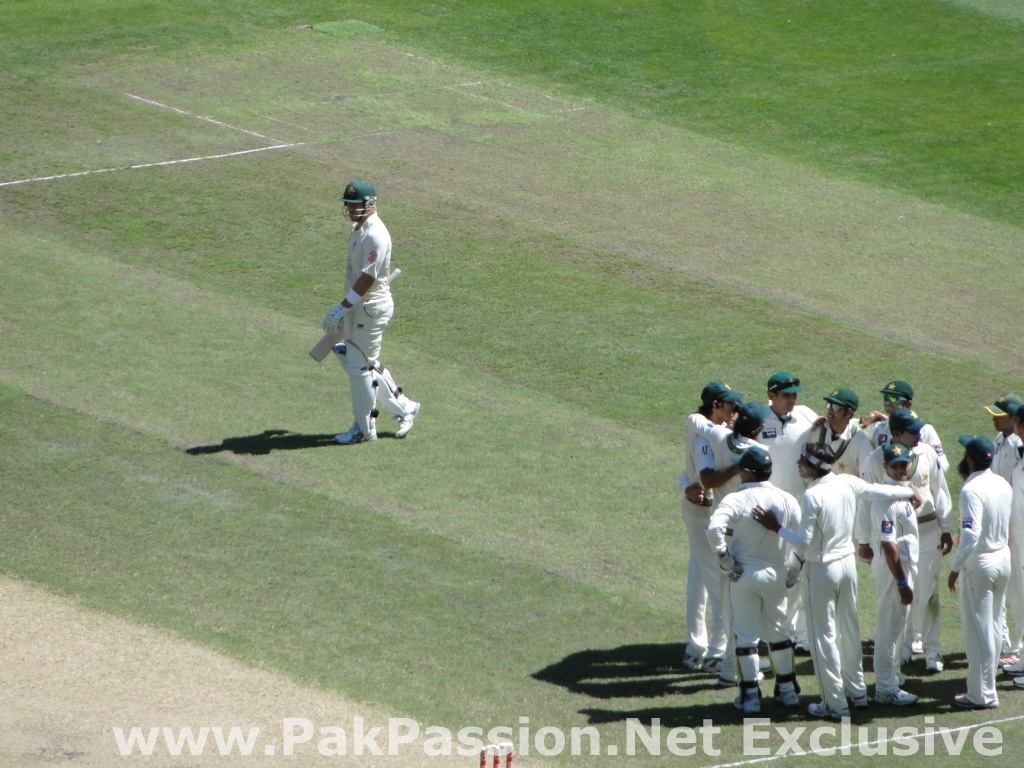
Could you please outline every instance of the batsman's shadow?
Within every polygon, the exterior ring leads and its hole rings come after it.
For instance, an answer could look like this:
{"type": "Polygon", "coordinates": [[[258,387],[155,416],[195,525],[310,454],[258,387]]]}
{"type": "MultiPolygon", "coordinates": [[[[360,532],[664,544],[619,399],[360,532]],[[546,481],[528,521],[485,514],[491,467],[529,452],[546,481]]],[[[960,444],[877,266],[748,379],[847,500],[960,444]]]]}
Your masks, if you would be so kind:
{"type": "Polygon", "coordinates": [[[296,450],[332,446],[337,446],[334,433],[326,434],[304,434],[278,429],[270,429],[258,434],[225,438],[221,443],[190,448],[185,451],[190,455],[212,454],[227,451],[240,455],[266,455],[277,450],[296,450]]]}

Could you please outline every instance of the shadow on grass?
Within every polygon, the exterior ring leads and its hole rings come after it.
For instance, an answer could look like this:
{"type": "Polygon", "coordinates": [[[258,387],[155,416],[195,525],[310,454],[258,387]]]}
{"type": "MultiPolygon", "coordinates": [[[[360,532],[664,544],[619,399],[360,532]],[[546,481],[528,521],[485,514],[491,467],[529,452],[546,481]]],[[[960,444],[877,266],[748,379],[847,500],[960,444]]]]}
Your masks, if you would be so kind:
{"type": "MultiPolygon", "coordinates": [[[[593,725],[637,720],[648,725],[657,719],[666,728],[685,727],[698,728],[707,718],[723,724],[743,723],[743,715],[733,707],[736,689],[716,687],[716,675],[681,668],[683,645],[678,643],[628,645],[610,649],[579,651],[531,675],[536,680],[552,684],[589,699],[609,702],[609,706],[586,706],[578,710],[593,725]],[[665,699],[664,704],[650,706],[639,704],[644,699],[665,699]],[[621,708],[610,705],[617,700],[621,708]]],[[[887,706],[873,703],[865,710],[854,710],[853,725],[867,725],[874,721],[950,713],[954,695],[964,692],[966,664],[962,654],[949,654],[947,658],[947,671],[941,674],[925,673],[923,659],[903,669],[908,678],[905,688],[920,696],[918,703],[910,707],[887,706]]],[[[808,721],[807,705],[819,700],[813,681],[814,673],[810,660],[797,658],[797,677],[808,682],[799,707],[787,709],[772,700],[774,686],[771,678],[761,683],[765,706],[761,716],[780,723],[808,721]]],[[[866,648],[865,671],[868,675],[869,698],[874,695],[870,649],[866,648]]],[[[1000,680],[1000,689],[1013,688],[1012,684],[1005,677],[1000,680]]]]}
{"type": "Polygon", "coordinates": [[[668,695],[685,674],[679,663],[683,653],[683,644],[641,644],[625,646],[608,650],[587,650],[574,653],[560,661],[533,674],[534,679],[560,686],[574,693],[598,699],[629,698],[652,698],[668,695]]]}
{"type": "Polygon", "coordinates": [[[287,430],[276,430],[270,429],[258,434],[226,438],[220,444],[193,447],[186,450],[188,455],[197,455],[212,454],[227,451],[240,455],[266,455],[276,450],[298,450],[339,445],[335,442],[335,434],[306,434],[294,433],[287,430]]]}

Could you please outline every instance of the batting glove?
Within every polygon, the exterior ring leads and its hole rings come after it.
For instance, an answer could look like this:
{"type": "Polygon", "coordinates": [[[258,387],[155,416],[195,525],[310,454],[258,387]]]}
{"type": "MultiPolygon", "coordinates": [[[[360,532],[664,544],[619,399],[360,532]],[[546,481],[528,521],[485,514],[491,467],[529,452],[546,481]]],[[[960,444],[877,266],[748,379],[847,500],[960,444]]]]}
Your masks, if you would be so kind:
{"type": "Polygon", "coordinates": [[[344,307],[340,303],[328,313],[322,322],[322,327],[326,334],[337,334],[340,330],[343,322],[344,312],[344,307]]]}

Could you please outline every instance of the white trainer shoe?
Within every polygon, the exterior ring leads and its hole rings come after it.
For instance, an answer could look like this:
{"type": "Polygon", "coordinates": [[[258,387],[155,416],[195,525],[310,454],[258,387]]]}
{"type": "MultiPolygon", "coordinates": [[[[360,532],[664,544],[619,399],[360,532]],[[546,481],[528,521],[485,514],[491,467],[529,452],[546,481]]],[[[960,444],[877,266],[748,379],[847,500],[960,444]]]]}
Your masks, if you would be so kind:
{"type": "Polygon", "coordinates": [[[934,655],[927,658],[926,663],[926,670],[930,672],[941,673],[944,669],[944,662],[941,656],[934,655]]]}
{"type": "Polygon", "coordinates": [[[1021,675],[1024,671],[1024,661],[1019,661],[1014,664],[1003,665],[1002,668],[1003,672],[1009,675],[1021,675]]]}
{"type": "Polygon", "coordinates": [[[706,657],[701,664],[701,668],[704,672],[717,675],[721,673],[723,659],[716,657],[706,657]]]}
{"type": "Polygon", "coordinates": [[[898,706],[906,706],[915,704],[918,700],[918,696],[901,689],[897,689],[896,691],[887,693],[880,693],[876,692],[875,699],[876,703],[898,706]]]}
{"type": "Polygon", "coordinates": [[[744,692],[735,698],[734,703],[735,708],[746,714],[760,713],[761,709],[761,694],[759,689],[752,689],[744,692]]]}
{"type": "Polygon", "coordinates": [[[396,417],[398,420],[398,427],[394,437],[398,438],[404,438],[410,432],[413,427],[415,419],[421,408],[421,403],[417,402],[413,402],[411,411],[405,417],[396,417]]]}
{"type": "Polygon", "coordinates": [[[867,694],[862,695],[850,697],[850,702],[854,708],[861,709],[869,707],[869,700],[867,694]]]}
{"type": "Polygon", "coordinates": [[[840,721],[851,716],[849,710],[835,711],[830,710],[822,701],[817,703],[811,703],[808,707],[808,713],[813,717],[835,721],[840,721]]]}
{"type": "Polygon", "coordinates": [[[799,698],[797,694],[793,683],[782,683],[779,687],[779,691],[774,699],[785,707],[795,707],[799,706],[799,698]]]}
{"type": "Polygon", "coordinates": [[[702,663],[702,657],[685,651],[681,664],[684,670],[694,671],[700,668],[702,663]]]}
{"type": "Polygon", "coordinates": [[[349,430],[335,437],[335,441],[342,445],[352,445],[364,442],[369,442],[377,440],[376,430],[371,430],[370,435],[364,435],[358,424],[354,423],[349,430]]]}

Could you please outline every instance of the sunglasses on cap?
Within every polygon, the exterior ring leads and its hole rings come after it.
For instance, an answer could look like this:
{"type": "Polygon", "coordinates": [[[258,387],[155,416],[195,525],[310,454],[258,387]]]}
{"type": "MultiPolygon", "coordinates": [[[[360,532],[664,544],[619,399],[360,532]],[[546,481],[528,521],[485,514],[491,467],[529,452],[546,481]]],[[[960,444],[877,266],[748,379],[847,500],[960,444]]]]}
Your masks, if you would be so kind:
{"type": "Polygon", "coordinates": [[[826,410],[833,412],[843,411],[848,410],[846,406],[832,402],[827,402],[826,406],[826,410]]]}
{"type": "Polygon", "coordinates": [[[793,378],[773,384],[771,391],[776,392],[792,387],[800,386],[800,378],[793,378]]]}
{"type": "Polygon", "coordinates": [[[897,404],[902,403],[908,401],[906,399],[898,395],[892,394],[886,394],[883,398],[884,402],[893,404],[897,404]]]}

